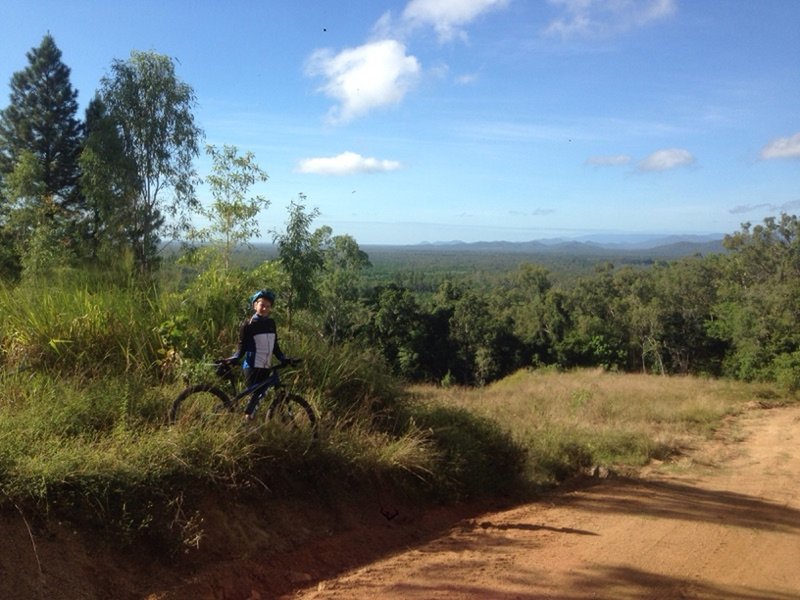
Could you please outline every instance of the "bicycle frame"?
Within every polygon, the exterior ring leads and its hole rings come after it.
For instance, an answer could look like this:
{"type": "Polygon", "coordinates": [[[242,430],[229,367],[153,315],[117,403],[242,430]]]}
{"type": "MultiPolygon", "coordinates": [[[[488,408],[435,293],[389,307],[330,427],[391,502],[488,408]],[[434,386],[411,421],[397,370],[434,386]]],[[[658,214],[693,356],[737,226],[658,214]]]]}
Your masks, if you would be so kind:
{"type": "Polygon", "coordinates": [[[254,384],[242,390],[238,389],[238,378],[230,364],[218,363],[217,374],[220,378],[228,382],[231,387],[232,393],[231,403],[234,407],[239,406],[243,399],[249,396],[255,399],[255,403],[252,412],[255,412],[271,387],[277,392],[286,388],[278,376],[278,370],[297,364],[295,361],[289,361],[269,368],[269,373],[263,381],[254,384]]]}

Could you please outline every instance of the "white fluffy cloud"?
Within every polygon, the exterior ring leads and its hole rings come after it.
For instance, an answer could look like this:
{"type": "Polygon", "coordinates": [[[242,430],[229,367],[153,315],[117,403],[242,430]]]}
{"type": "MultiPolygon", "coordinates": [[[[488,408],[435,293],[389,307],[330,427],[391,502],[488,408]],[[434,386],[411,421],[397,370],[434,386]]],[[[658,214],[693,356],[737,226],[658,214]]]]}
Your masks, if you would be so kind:
{"type": "MultiPolygon", "coordinates": [[[[333,124],[344,124],[377,108],[399,103],[420,79],[421,67],[417,57],[407,53],[406,45],[402,41],[413,31],[422,27],[433,27],[441,41],[448,41],[456,37],[466,37],[464,27],[484,13],[507,6],[510,0],[410,0],[397,21],[390,11],[385,12],[374,25],[370,42],[335,53],[329,49],[316,50],[306,62],[306,74],[321,77],[325,80],[318,89],[338,103],[328,112],[328,121],[333,124]]],[[[470,83],[469,78],[459,83],[470,83]]]]}
{"type": "Polygon", "coordinates": [[[509,0],[411,0],[407,5],[402,14],[402,20],[411,26],[422,25],[429,25],[433,27],[441,41],[448,41],[456,37],[461,37],[465,35],[462,28],[482,14],[492,10],[505,7],[509,0]]]}
{"type": "Polygon", "coordinates": [[[760,156],[764,159],[787,158],[800,158],[800,132],[789,137],[776,139],[772,141],[763,148],[760,156]]]}
{"type": "Polygon", "coordinates": [[[676,0],[549,0],[551,4],[563,10],[564,14],[551,22],[545,30],[547,34],[556,35],[563,38],[576,37],[602,37],[638,28],[673,15],[676,11],[676,0]]]}
{"type": "Polygon", "coordinates": [[[329,50],[318,50],[311,55],[306,66],[308,74],[326,78],[320,90],[340,103],[328,112],[331,123],[345,123],[376,108],[398,103],[417,82],[420,72],[419,61],[413,56],[407,55],[405,45],[395,40],[380,40],[334,54],[329,50]]]}
{"type": "Polygon", "coordinates": [[[371,173],[391,171],[399,169],[401,165],[396,161],[364,157],[354,152],[346,151],[336,156],[302,159],[298,164],[295,170],[300,173],[334,175],[343,175],[359,173],[371,173]]]}
{"type": "Polygon", "coordinates": [[[665,171],[684,166],[689,166],[695,163],[695,157],[687,150],[683,149],[662,149],[653,153],[641,161],[638,165],[638,170],[646,172],[657,171],[665,171]]]}

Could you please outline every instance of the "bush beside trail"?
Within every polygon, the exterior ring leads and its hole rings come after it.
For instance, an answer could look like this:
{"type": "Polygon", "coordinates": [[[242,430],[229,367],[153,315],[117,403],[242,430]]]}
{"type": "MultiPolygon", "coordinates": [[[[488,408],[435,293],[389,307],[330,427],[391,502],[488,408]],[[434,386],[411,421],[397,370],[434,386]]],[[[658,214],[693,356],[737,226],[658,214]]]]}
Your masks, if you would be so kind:
{"type": "MultiPolygon", "coordinates": [[[[293,451],[292,442],[266,426],[245,430],[237,419],[193,427],[170,426],[166,420],[169,405],[187,380],[207,371],[208,354],[231,345],[230,331],[193,357],[190,352],[175,352],[174,340],[188,335],[186,331],[164,334],[164,317],[176,303],[170,294],[155,294],[145,303],[142,294],[111,293],[74,292],[56,287],[42,306],[21,308],[22,288],[5,291],[5,303],[18,307],[6,319],[2,336],[3,370],[0,376],[0,503],[37,519],[66,519],[81,527],[89,527],[128,544],[150,539],[176,551],[197,541],[202,515],[197,512],[209,493],[235,498],[290,498],[312,489],[335,495],[337,489],[387,490],[425,502],[495,493],[462,480],[463,473],[475,474],[482,466],[463,467],[475,457],[444,460],[458,452],[451,448],[445,458],[443,438],[436,428],[415,423],[413,403],[402,393],[402,387],[375,353],[354,347],[323,348],[299,329],[283,336],[284,347],[304,359],[300,390],[320,413],[322,434],[318,445],[305,455],[293,451]],[[47,320],[39,315],[41,307],[60,318],[47,320]]],[[[487,438],[505,439],[502,432],[485,425],[476,427],[487,438]]],[[[464,414],[462,420],[483,421],[464,414]]]]}

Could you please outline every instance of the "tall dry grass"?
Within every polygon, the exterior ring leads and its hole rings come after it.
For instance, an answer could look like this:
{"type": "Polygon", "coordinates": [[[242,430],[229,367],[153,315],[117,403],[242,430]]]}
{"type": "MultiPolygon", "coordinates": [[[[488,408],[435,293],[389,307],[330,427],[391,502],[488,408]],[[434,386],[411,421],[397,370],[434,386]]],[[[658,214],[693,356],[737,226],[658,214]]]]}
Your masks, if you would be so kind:
{"type": "Polygon", "coordinates": [[[566,477],[582,469],[595,466],[640,466],[655,458],[662,459],[681,453],[716,430],[726,416],[740,412],[751,402],[783,403],[792,400],[767,384],[751,384],[729,380],[614,373],[596,369],[565,372],[544,369],[533,371],[521,371],[490,386],[476,389],[417,386],[410,391],[422,402],[443,403],[495,421],[510,432],[515,441],[528,450],[528,475],[533,481],[546,484],[566,477]]]}
{"type": "Polygon", "coordinates": [[[348,481],[352,473],[416,479],[430,471],[436,456],[426,433],[410,427],[391,430],[374,426],[376,412],[391,414],[399,388],[387,369],[368,352],[357,348],[329,348],[319,343],[315,329],[282,331],[285,352],[305,358],[298,389],[318,409],[324,429],[318,447],[306,454],[292,452],[290,443],[268,427],[242,430],[240,418],[187,429],[167,424],[169,404],[186,384],[182,376],[205,370],[213,357],[232,353],[242,301],[256,286],[268,284],[275,271],[267,265],[253,272],[202,276],[183,292],[161,292],[161,286],[76,272],[12,286],[0,283],[0,440],[0,508],[9,501],[32,512],[67,514],[70,519],[104,526],[126,537],[160,530],[173,521],[170,507],[180,498],[183,511],[189,504],[189,491],[249,489],[266,481],[284,481],[278,488],[289,488],[293,480],[314,478],[314,485],[326,486],[348,481]]]}

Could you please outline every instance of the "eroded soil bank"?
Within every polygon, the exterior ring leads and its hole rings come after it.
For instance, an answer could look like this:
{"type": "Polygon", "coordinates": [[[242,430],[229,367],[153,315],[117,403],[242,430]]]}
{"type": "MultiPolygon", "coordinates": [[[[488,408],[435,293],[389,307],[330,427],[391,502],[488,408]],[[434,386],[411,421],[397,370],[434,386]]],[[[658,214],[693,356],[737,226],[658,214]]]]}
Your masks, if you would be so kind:
{"type": "Polygon", "coordinates": [[[112,542],[57,522],[33,523],[15,509],[0,514],[0,598],[7,599],[254,599],[280,598],[325,599],[508,599],[661,598],[780,600],[800,598],[800,407],[753,410],[731,421],[716,441],[701,446],[677,463],[653,465],[635,477],[586,481],[533,502],[511,507],[502,501],[424,511],[397,499],[356,495],[347,502],[267,503],[234,504],[216,497],[204,509],[202,549],[169,562],[155,549],[119,550],[112,542]]]}

